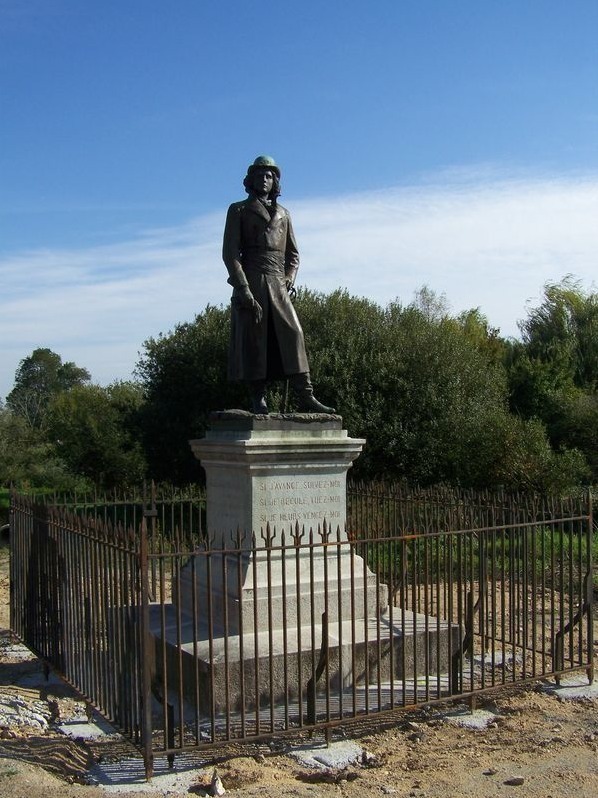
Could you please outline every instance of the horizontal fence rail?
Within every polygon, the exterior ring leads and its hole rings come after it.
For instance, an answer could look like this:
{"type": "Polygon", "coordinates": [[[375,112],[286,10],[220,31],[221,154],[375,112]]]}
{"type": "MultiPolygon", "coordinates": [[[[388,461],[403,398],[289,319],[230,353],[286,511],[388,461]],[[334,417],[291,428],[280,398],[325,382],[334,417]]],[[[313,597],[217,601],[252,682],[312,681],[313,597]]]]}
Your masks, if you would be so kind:
{"type": "Polygon", "coordinates": [[[339,725],[408,708],[583,668],[593,679],[592,566],[593,523],[590,494],[563,501],[484,494],[467,497],[462,494],[384,492],[380,486],[352,486],[347,530],[263,529],[259,534],[235,533],[217,544],[204,530],[200,500],[183,497],[162,514],[154,491],[141,506],[137,525],[123,526],[118,515],[76,512],[12,496],[11,625],[20,638],[54,666],[143,751],[149,776],[155,753],[169,755],[231,741],[256,740],[339,725]]]}

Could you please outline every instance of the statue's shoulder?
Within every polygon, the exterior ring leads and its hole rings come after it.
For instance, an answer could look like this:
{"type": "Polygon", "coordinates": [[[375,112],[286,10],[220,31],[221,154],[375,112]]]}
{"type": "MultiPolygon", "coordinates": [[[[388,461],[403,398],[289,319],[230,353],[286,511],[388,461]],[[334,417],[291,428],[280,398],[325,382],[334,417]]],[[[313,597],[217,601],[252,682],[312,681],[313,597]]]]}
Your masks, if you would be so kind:
{"type": "MultiPolygon", "coordinates": [[[[228,212],[231,216],[237,215],[241,215],[246,211],[255,212],[260,209],[260,205],[252,198],[250,197],[244,200],[232,203],[229,207],[228,212]]],[[[277,213],[281,216],[290,219],[290,212],[283,206],[277,203],[277,213]]],[[[260,210],[263,214],[263,209],[260,210]]]]}
{"type": "Polygon", "coordinates": [[[247,207],[250,200],[246,199],[244,200],[232,203],[229,207],[229,213],[240,213],[247,207]]]}

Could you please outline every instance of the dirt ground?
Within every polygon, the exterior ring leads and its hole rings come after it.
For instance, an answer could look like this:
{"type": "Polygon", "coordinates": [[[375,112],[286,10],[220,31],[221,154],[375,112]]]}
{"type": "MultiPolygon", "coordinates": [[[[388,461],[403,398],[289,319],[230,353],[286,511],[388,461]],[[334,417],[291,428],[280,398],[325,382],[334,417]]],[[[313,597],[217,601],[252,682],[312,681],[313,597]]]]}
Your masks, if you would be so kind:
{"type": "MultiPolygon", "coordinates": [[[[435,798],[454,796],[522,796],[533,798],[596,798],[598,794],[598,699],[563,700],[538,684],[525,690],[507,691],[479,700],[479,707],[495,714],[489,724],[478,728],[457,726],[448,716],[451,706],[402,715],[386,727],[363,727],[352,737],[363,749],[362,761],[339,771],[310,769],[289,756],[283,745],[248,749],[243,755],[200,760],[183,787],[164,790],[161,794],[203,794],[215,766],[227,794],[271,798],[282,796],[339,796],[390,795],[435,798]]],[[[123,740],[112,737],[104,743],[67,738],[56,730],[55,721],[72,715],[78,698],[68,687],[55,684],[48,689],[15,687],[24,674],[39,672],[42,664],[33,656],[17,656],[8,631],[8,549],[0,548],[0,700],[22,700],[54,720],[45,729],[21,723],[0,726],[0,798],[45,798],[49,795],[71,798],[98,798],[107,794],[103,788],[82,784],[90,767],[99,760],[112,761],[135,755],[123,740]]],[[[123,798],[144,798],[160,794],[154,785],[140,791],[118,790],[123,798]]]]}

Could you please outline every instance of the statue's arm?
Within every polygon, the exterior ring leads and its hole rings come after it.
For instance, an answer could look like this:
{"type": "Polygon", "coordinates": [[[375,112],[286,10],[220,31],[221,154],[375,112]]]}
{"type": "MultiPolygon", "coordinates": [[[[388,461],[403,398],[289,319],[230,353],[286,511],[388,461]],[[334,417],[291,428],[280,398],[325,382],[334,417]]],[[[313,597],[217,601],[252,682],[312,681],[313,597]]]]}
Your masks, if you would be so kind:
{"type": "Polygon", "coordinates": [[[227,215],[223,240],[223,259],[229,274],[228,282],[233,286],[233,304],[240,308],[252,311],[255,323],[259,323],[262,318],[262,308],[253,295],[249,287],[246,275],[241,265],[241,211],[238,205],[233,204],[229,208],[227,215]]]}
{"type": "Polygon", "coordinates": [[[285,253],[285,279],[288,287],[292,287],[295,281],[297,272],[299,267],[299,253],[290,215],[287,215],[288,224],[287,233],[287,237],[285,253]]]}
{"type": "Polygon", "coordinates": [[[248,287],[247,278],[243,270],[240,259],[241,251],[241,212],[239,207],[233,204],[229,207],[226,219],[223,241],[223,245],[222,256],[229,274],[228,282],[236,289],[248,287]]]}

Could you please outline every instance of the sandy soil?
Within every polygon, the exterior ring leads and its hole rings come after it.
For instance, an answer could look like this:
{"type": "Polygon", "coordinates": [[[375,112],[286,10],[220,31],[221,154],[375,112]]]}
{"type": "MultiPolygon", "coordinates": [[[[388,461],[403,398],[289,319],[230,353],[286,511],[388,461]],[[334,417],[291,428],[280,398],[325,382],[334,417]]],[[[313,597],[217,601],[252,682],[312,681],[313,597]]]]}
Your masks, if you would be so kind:
{"type": "MultiPolygon", "coordinates": [[[[213,761],[197,761],[197,770],[188,770],[181,786],[162,789],[162,794],[204,794],[215,765],[227,794],[272,798],[280,796],[338,796],[391,795],[436,798],[451,796],[522,796],[534,798],[596,798],[598,794],[598,699],[563,700],[539,686],[498,694],[479,701],[478,706],[492,714],[489,723],[478,728],[460,727],[449,716],[451,706],[429,712],[399,716],[392,725],[362,727],[354,738],[364,750],[362,761],[341,770],[314,770],[295,761],[281,746],[246,749],[244,756],[219,756],[213,761]]],[[[46,798],[50,795],[72,798],[107,796],[103,788],[81,785],[90,767],[99,760],[115,761],[135,754],[121,738],[95,742],[65,738],[51,723],[48,730],[13,724],[0,729],[0,798],[46,798]]],[[[24,690],[15,686],[25,673],[39,671],[42,665],[33,656],[23,659],[15,655],[8,630],[8,551],[0,547],[0,699],[19,694],[32,706],[43,706],[51,717],[65,719],[77,709],[77,697],[67,687],[52,683],[52,688],[24,690]]],[[[121,790],[120,796],[143,798],[160,794],[155,784],[142,792],[121,790]]]]}

